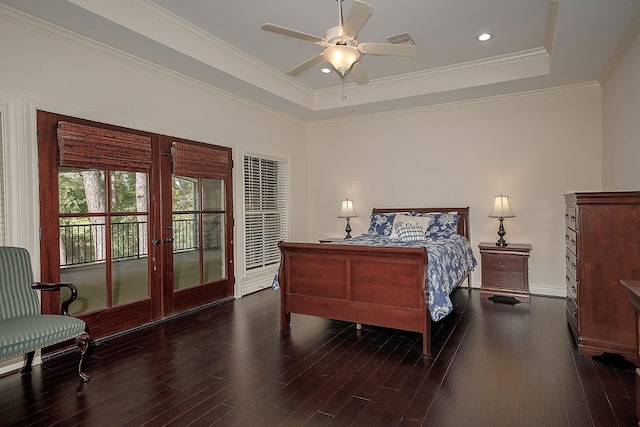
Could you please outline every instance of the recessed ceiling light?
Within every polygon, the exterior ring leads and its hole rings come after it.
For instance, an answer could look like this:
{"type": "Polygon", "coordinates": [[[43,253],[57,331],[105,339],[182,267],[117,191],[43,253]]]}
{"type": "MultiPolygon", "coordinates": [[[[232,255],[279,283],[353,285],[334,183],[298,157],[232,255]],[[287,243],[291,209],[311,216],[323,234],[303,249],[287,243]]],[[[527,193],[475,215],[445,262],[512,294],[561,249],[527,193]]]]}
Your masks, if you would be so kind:
{"type": "Polygon", "coordinates": [[[489,40],[494,36],[490,33],[481,33],[477,38],[478,41],[484,42],[489,40]]]}
{"type": "Polygon", "coordinates": [[[321,72],[327,74],[331,73],[331,69],[329,68],[325,68],[327,67],[323,68],[322,67],[321,72]]]}

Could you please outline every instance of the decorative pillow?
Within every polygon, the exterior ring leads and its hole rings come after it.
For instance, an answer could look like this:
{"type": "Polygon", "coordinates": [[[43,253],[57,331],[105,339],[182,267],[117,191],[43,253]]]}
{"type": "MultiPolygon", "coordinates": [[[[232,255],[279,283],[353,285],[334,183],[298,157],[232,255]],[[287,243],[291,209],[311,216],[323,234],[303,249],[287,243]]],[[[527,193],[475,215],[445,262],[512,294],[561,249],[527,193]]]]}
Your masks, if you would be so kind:
{"type": "Polygon", "coordinates": [[[393,225],[393,229],[389,237],[391,239],[401,239],[396,228],[400,224],[407,224],[407,223],[421,226],[423,231],[424,231],[429,227],[434,218],[422,216],[413,216],[409,214],[404,215],[396,215],[393,225]]]}
{"type": "Polygon", "coordinates": [[[450,213],[443,214],[435,214],[429,215],[434,219],[430,226],[426,228],[425,236],[429,238],[448,238],[456,234],[459,220],[459,215],[450,213]]]}
{"type": "Polygon", "coordinates": [[[392,231],[394,220],[397,215],[404,214],[404,212],[400,212],[396,213],[375,213],[370,216],[370,225],[367,234],[371,235],[390,236],[392,231]]]}
{"type": "Polygon", "coordinates": [[[397,224],[394,228],[397,232],[397,234],[400,240],[409,241],[417,241],[425,239],[425,232],[421,225],[406,222],[408,223],[401,223],[397,224]]]}

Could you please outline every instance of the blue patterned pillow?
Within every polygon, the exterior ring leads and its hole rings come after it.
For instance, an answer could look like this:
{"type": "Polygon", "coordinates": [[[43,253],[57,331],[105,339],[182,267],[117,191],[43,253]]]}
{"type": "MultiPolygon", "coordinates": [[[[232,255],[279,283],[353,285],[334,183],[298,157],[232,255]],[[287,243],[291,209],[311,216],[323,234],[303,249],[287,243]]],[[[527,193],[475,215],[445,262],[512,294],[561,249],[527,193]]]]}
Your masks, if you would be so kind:
{"type": "Polygon", "coordinates": [[[456,234],[459,220],[459,215],[450,213],[444,213],[440,214],[427,214],[433,217],[433,222],[429,226],[425,232],[425,236],[429,238],[448,238],[456,234]]]}
{"type": "Polygon", "coordinates": [[[395,212],[393,213],[375,213],[370,216],[370,225],[367,234],[371,235],[390,236],[393,229],[393,223],[396,215],[403,214],[410,214],[407,212],[395,212]]]}
{"type": "Polygon", "coordinates": [[[400,240],[409,241],[417,241],[425,239],[425,232],[423,228],[419,224],[407,223],[399,223],[396,227],[396,231],[400,240]]]}

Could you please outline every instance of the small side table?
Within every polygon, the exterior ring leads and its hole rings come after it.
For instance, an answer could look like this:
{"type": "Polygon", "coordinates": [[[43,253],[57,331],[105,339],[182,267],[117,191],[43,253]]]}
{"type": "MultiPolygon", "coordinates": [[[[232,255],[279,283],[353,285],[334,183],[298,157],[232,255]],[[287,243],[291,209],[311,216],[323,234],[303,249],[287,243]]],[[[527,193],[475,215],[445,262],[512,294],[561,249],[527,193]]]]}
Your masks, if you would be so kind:
{"type": "Polygon", "coordinates": [[[327,243],[338,242],[344,240],[344,238],[323,238],[318,240],[320,241],[318,242],[323,243],[327,243]]]}
{"type": "Polygon", "coordinates": [[[532,248],[530,244],[510,244],[504,247],[497,246],[494,242],[483,242],[478,245],[480,250],[482,267],[482,281],[480,295],[481,298],[488,298],[494,295],[510,296],[522,302],[529,302],[530,296],[528,280],[528,261],[532,248]]]}
{"type": "MultiPolygon", "coordinates": [[[[628,301],[633,308],[636,314],[635,318],[636,338],[636,366],[640,366],[640,281],[624,280],[620,280],[620,284],[628,291],[629,295],[628,301]]],[[[640,421],[640,368],[636,368],[635,372],[636,378],[636,415],[640,421]]],[[[640,422],[638,424],[640,427],[640,422]]]]}

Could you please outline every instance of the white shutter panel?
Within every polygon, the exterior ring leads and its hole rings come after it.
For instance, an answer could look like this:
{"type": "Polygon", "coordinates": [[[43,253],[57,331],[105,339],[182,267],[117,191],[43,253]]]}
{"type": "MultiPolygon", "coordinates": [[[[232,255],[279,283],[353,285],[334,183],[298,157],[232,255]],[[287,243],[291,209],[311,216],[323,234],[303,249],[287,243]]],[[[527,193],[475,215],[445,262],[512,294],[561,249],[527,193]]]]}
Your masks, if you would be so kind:
{"type": "MultiPolygon", "coordinates": [[[[3,167],[4,163],[3,154],[3,140],[1,130],[2,132],[2,126],[0,126],[0,245],[5,244],[5,220],[4,216],[5,210],[5,205],[4,184],[3,180],[4,174],[3,167]]],[[[2,118],[0,115],[0,123],[2,123],[2,118]]]]}
{"type": "Polygon", "coordinates": [[[279,241],[287,239],[288,222],[287,213],[287,163],[283,160],[266,158],[254,155],[245,155],[244,160],[245,225],[245,269],[249,270],[276,264],[280,261],[280,253],[277,245],[279,241]]]}

